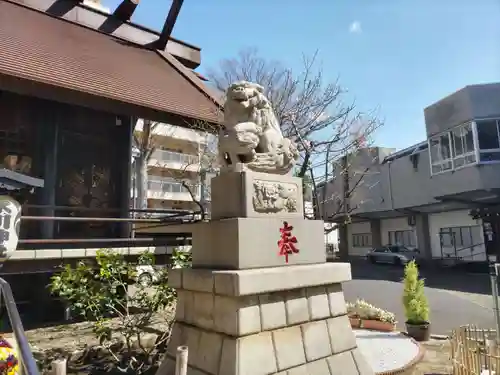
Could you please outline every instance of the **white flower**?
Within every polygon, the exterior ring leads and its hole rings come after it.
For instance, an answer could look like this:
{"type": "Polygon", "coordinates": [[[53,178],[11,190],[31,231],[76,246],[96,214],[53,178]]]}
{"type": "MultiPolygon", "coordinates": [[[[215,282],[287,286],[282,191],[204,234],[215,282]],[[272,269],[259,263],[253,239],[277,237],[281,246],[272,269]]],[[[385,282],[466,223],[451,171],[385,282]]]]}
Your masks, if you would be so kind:
{"type": "Polygon", "coordinates": [[[376,320],[389,323],[394,324],[396,323],[395,314],[376,307],[373,305],[363,300],[359,299],[354,303],[346,303],[348,315],[353,315],[358,317],[361,319],[372,320],[376,320]]]}

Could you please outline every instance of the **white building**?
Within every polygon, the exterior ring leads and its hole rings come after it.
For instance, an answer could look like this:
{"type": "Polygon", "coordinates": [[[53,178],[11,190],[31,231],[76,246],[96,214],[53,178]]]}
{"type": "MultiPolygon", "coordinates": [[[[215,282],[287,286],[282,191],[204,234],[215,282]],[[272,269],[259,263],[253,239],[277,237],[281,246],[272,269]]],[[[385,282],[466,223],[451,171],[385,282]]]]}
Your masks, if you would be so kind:
{"type": "MultiPolygon", "coordinates": [[[[148,161],[148,185],[147,196],[149,209],[188,210],[199,210],[189,191],[182,186],[182,181],[187,182],[196,201],[208,202],[210,198],[210,180],[213,175],[210,168],[215,164],[216,137],[208,133],[182,128],[167,124],[155,124],[153,129],[152,144],[155,149],[148,161]],[[202,195],[202,186],[206,187],[202,195]]],[[[143,120],[138,120],[135,131],[141,134],[143,129],[143,120]]],[[[137,190],[133,184],[133,193],[137,190]]]]}
{"type": "MultiPolygon", "coordinates": [[[[346,230],[339,232],[341,250],[352,256],[363,256],[374,248],[390,244],[419,249],[422,257],[429,261],[445,263],[465,263],[485,262],[490,254],[500,256],[500,83],[468,86],[426,108],[424,112],[428,139],[398,152],[387,153],[387,149],[376,147],[359,150],[348,169],[349,177],[343,181],[333,181],[328,184],[327,194],[343,197],[343,192],[360,177],[364,180],[353,193],[348,202],[352,210],[346,230]],[[359,172],[360,168],[370,165],[370,171],[365,175],[359,172]]],[[[320,199],[329,203],[323,206],[327,217],[336,212],[339,204],[332,200],[320,199]]],[[[346,220],[344,216],[338,214],[335,219],[339,222],[346,220]]]]}

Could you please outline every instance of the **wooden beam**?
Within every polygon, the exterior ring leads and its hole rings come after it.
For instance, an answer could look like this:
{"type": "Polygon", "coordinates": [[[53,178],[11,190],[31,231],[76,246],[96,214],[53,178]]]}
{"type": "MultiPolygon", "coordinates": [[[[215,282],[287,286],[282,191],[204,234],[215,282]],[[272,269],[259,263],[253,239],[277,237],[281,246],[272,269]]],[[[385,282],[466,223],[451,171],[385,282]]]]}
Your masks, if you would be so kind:
{"type": "MultiPolygon", "coordinates": [[[[109,34],[122,39],[128,40],[152,49],[156,48],[152,45],[158,40],[159,33],[132,22],[122,22],[119,20],[101,13],[91,8],[81,6],[74,6],[71,0],[22,0],[24,6],[59,17],[67,21],[83,25],[90,28],[109,34]]],[[[168,50],[170,54],[174,55],[177,60],[181,61],[183,65],[191,69],[197,68],[201,64],[200,52],[200,48],[186,43],[182,41],[171,38],[168,41],[168,50]]],[[[21,0],[15,0],[17,3],[21,0]]]]}
{"type": "MultiPolygon", "coordinates": [[[[75,6],[83,2],[83,0],[55,0],[51,5],[47,7],[46,12],[51,15],[54,16],[58,17],[62,17],[67,14],[72,10],[76,7],[75,6]]],[[[24,5],[28,5],[29,7],[29,4],[22,4],[24,5]]]]}
{"type": "Polygon", "coordinates": [[[129,21],[131,18],[136,8],[139,3],[139,0],[122,0],[122,1],[117,7],[114,11],[112,15],[116,18],[123,22],[129,21]]]}
{"type": "Polygon", "coordinates": [[[160,35],[158,39],[154,42],[154,47],[159,50],[165,50],[168,41],[170,37],[178,16],[184,0],[172,0],[172,4],[160,35]]]}

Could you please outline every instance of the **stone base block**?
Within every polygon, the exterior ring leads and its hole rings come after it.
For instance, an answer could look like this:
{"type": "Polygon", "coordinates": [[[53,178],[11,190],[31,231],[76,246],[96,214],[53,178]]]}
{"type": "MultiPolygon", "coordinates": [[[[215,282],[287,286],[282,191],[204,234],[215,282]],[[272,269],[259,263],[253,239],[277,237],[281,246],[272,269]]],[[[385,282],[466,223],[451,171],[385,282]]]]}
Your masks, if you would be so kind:
{"type": "Polygon", "coordinates": [[[235,219],[214,220],[204,223],[199,223],[194,230],[193,237],[193,267],[224,269],[245,269],[267,267],[274,267],[284,265],[310,264],[326,262],[326,253],[324,243],[324,222],[319,220],[306,220],[302,218],[286,219],[287,223],[292,226],[291,235],[296,237],[297,241],[295,245],[299,252],[289,255],[287,264],[285,256],[281,255],[278,243],[281,238],[280,229],[284,227],[284,220],[275,218],[233,218],[235,219]]]}
{"type": "Polygon", "coordinates": [[[213,220],[225,218],[246,217],[253,217],[304,218],[302,186],[302,179],[287,175],[279,175],[246,171],[220,171],[222,172],[211,180],[211,216],[213,220]]]}
{"type": "Polygon", "coordinates": [[[176,314],[176,321],[207,330],[219,332],[229,336],[238,337],[309,322],[341,316],[347,313],[341,284],[333,284],[331,285],[310,287],[293,290],[236,297],[215,295],[211,293],[182,290],[177,290],[178,296],[176,314]]]}
{"type": "Polygon", "coordinates": [[[174,375],[175,363],[175,354],[177,346],[188,346],[189,353],[188,362],[188,375],[266,375],[270,374],[295,375],[374,375],[357,348],[355,337],[350,327],[349,319],[345,316],[321,320],[240,337],[234,337],[178,323],[174,326],[164,362],[156,375],[174,375]]]}
{"type": "Polygon", "coordinates": [[[308,265],[298,265],[286,267],[273,267],[260,269],[232,270],[184,269],[170,269],[168,283],[172,288],[193,291],[212,293],[216,295],[233,296],[253,295],[272,292],[291,290],[309,287],[335,284],[351,280],[351,267],[349,263],[324,263],[308,265]]]}
{"type": "Polygon", "coordinates": [[[192,269],[171,270],[169,283],[177,289],[178,297],[175,323],[167,349],[166,358],[156,375],[174,375],[176,349],[180,346],[187,346],[189,351],[188,375],[266,375],[270,374],[293,375],[374,375],[357,349],[356,339],[349,321],[341,283],[350,279],[350,265],[341,263],[327,263],[323,264],[269,268],[257,270],[215,271],[192,269]]]}

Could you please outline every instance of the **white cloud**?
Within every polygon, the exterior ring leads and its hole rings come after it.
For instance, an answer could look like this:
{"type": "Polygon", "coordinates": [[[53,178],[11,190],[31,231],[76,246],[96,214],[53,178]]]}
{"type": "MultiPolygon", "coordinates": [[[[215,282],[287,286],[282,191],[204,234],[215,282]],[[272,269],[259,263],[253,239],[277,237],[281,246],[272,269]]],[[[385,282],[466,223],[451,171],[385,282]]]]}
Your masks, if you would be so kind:
{"type": "Polygon", "coordinates": [[[352,33],[362,33],[361,23],[358,21],[353,21],[349,26],[349,32],[352,33]]]}

